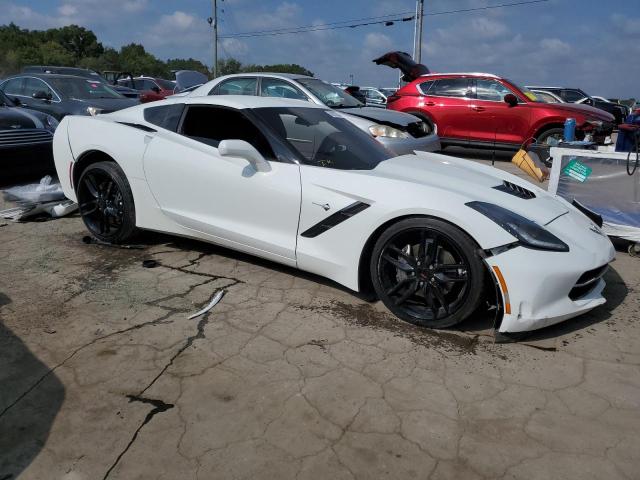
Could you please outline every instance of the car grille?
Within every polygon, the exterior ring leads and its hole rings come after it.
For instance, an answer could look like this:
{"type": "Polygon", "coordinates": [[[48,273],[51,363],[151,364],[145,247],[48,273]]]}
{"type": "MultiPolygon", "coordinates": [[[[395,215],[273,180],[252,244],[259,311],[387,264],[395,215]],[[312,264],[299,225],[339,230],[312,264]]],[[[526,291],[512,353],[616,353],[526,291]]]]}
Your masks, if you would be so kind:
{"type": "Polygon", "coordinates": [[[590,293],[608,269],[608,264],[592,270],[590,270],[582,274],[568,295],[571,300],[576,300],[590,293]]]}
{"type": "Polygon", "coordinates": [[[415,122],[408,124],[406,130],[412,137],[416,138],[420,138],[426,136],[428,133],[424,130],[423,125],[424,122],[420,121],[422,122],[415,122]]]}
{"type": "Polygon", "coordinates": [[[52,141],[52,135],[49,131],[42,129],[12,129],[8,130],[0,130],[0,147],[7,147],[27,145],[49,143],[52,141]]]}
{"type": "Polygon", "coordinates": [[[535,193],[525,188],[507,181],[503,181],[503,184],[498,186],[493,187],[494,189],[505,192],[523,199],[531,199],[536,198],[535,193]]]}

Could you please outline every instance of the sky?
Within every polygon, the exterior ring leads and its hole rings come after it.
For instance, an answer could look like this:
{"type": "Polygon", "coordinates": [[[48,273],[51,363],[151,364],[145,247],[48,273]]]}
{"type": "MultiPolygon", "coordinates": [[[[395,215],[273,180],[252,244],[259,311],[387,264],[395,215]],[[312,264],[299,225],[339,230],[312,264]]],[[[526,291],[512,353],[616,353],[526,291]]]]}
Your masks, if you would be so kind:
{"type": "MultiPolygon", "coordinates": [[[[640,97],[640,0],[550,0],[544,3],[463,13],[433,15],[447,11],[510,3],[516,0],[425,0],[425,10],[422,61],[434,72],[480,71],[498,74],[521,84],[581,87],[590,94],[616,98],[640,97]]],[[[212,0],[0,0],[0,24],[15,23],[24,28],[41,29],[76,24],[92,29],[103,44],[117,48],[132,42],[141,43],[160,59],[193,57],[210,65],[212,61],[212,32],[206,20],[212,13],[212,0]]],[[[355,28],[316,31],[302,34],[220,39],[219,54],[221,58],[235,57],[242,62],[263,64],[298,63],[327,81],[347,82],[352,74],[355,85],[396,86],[398,78],[397,70],[371,63],[373,58],[392,50],[413,51],[413,22],[400,22],[390,26],[377,25],[355,28]]],[[[218,0],[220,36],[241,32],[252,32],[307,25],[314,25],[415,11],[415,0],[218,0]]]]}

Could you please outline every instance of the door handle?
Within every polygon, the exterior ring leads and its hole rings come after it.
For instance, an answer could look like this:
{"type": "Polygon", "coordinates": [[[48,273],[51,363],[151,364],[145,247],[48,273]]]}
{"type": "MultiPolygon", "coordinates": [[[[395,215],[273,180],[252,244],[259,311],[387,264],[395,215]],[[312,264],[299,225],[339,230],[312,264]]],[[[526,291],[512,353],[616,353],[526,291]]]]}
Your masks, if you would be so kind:
{"type": "Polygon", "coordinates": [[[425,104],[423,105],[428,106],[434,106],[436,105],[435,102],[429,101],[430,102],[425,102],[425,104]]]}
{"type": "Polygon", "coordinates": [[[480,106],[471,106],[470,108],[474,110],[474,111],[481,112],[485,110],[485,108],[480,106]]]}

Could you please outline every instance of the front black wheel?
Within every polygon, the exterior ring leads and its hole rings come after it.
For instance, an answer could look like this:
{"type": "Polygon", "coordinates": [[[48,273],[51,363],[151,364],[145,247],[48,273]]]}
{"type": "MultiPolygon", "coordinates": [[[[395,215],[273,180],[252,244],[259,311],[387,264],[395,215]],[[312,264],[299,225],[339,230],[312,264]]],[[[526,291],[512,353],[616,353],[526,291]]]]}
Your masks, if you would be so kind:
{"type": "Polygon", "coordinates": [[[374,246],[370,267],[374,287],[379,297],[390,311],[401,319],[417,325],[433,328],[446,328],[459,323],[469,316],[478,306],[481,300],[484,280],[484,267],[476,251],[477,247],[467,234],[450,224],[436,219],[422,218],[413,218],[398,222],[387,229],[380,237],[374,246]]]}
{"type": "Polygon", "coordinates": [[[554,128],[547,130],[540,134],[537,139],[537,143],[548,145],[553,145],[558,143],[562,141],[564,137],[564,130],[561,128],[554,128]]]}
{"type": "Polygon", "coordinates": [[[98,162],[88,166],[81,175],[77,187],[77,196],[80,213],[85,224],[90,233],[101,241],[112,243],[123,243],[132,237],[136,231],[135,224],[135,207],[132,193],[125,174],[115,162],[98,162]]]}

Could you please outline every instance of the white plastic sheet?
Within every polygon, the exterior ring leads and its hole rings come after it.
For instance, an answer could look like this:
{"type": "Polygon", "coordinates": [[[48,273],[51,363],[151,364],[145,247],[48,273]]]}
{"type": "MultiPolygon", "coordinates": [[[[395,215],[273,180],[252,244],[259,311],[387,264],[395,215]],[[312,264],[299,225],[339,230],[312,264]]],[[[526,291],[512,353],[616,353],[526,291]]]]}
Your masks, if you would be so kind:
{"type": "MultiPolygon", "coordinates": [[[[640,242],[640,168],[632,175],[627,174],[627,153],[607,151],[574,150],[554,147],[551,151],[553,163],[549,185],[549,192],[559,195],[570,202],[574,199],[602,216],[604,222],[603,229],[608,235],[622,238],[635,242],[640,242]]],[[[631,162],[635,161],[634,155],[631,162]]]]}

